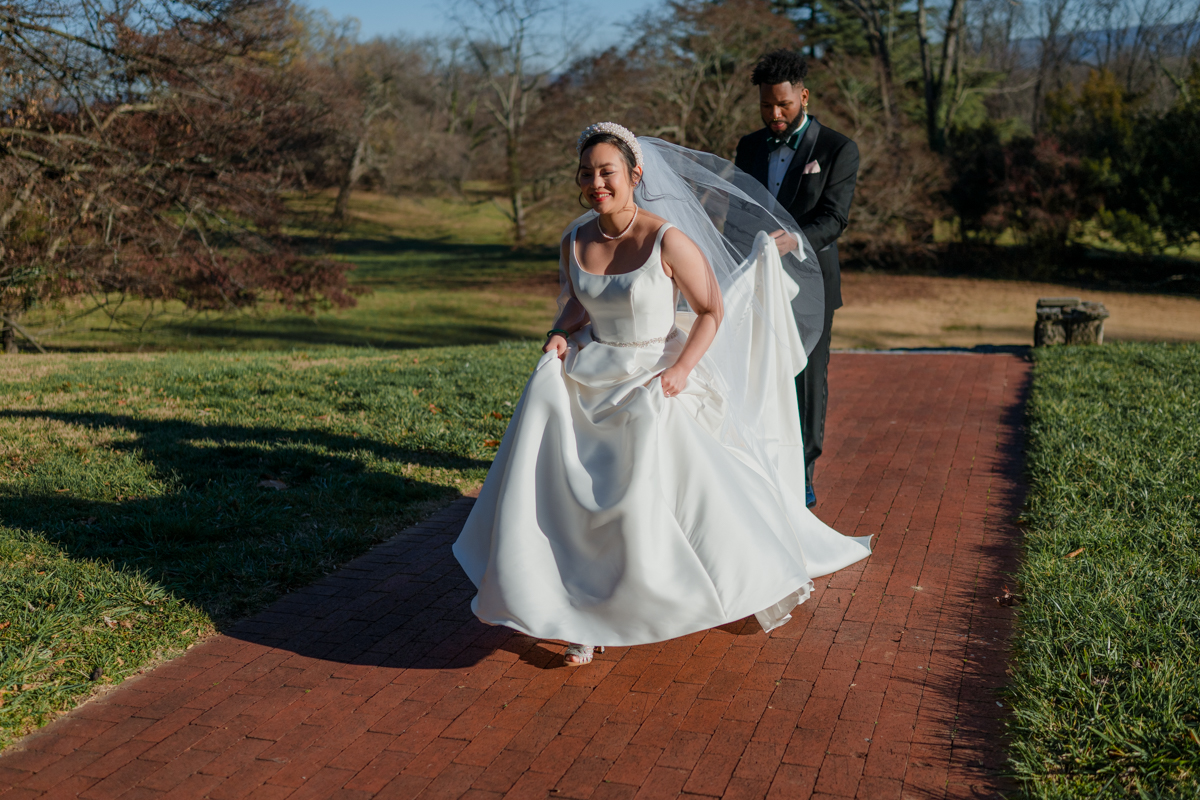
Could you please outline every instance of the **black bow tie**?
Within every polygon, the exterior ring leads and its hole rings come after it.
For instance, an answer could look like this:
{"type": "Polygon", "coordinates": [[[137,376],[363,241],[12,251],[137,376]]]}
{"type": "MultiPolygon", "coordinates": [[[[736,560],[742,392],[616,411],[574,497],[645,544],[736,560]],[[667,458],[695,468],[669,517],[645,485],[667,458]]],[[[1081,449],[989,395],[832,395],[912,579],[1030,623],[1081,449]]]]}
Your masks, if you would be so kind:
{"type": "Polygon", "coordinates": [[[797,150],[804,128],[803,126],[792,132],[789,136],[781,138],[772,136],[768,137],[768,142],[769,148],[773,151],[783,146],[788,146],[793,150],[797,150]]]}

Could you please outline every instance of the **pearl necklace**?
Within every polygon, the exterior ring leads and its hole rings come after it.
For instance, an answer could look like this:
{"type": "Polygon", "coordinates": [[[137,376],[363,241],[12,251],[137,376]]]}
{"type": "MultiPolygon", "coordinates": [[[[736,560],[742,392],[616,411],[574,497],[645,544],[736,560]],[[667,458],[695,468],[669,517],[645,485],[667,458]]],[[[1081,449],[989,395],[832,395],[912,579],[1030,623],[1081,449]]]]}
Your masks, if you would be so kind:
{"type": "Polygon", "coordinates": [[[632,227],[638,216],[639,207],[635,205],[635,212],[629,224],[619,233],[615,235],[610,235],[605,232],[600,224],[599,219],[597,219],[597,225],[601,236],[610,241],[618,239],[622,237],[631,230],[632,227]]]}

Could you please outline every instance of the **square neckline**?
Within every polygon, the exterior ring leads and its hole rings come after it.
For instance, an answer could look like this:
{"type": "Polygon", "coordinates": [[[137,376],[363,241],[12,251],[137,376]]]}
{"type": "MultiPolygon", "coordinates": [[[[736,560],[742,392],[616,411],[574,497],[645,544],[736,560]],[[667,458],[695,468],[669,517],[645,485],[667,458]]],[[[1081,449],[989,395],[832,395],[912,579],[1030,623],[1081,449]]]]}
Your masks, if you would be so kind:
{"type": "MultiPolygon", "coordinates": [[[[582,263],[577,254],[577,241],[576,234],[580,226],[576,226],[571,232],[570,250],[572,264],[583,274],[599,278],[612,278],[636,274],[642,271],[655,260],[655,255],[660,253],[662,239],[667,229],[674,226],[669,222],[664,222],[659,228],[655,235],[655,242],[651,252],[646,261],[638,267],[627,272],[607,274],[603,273],[593,273],[583,268],[582,263]]],[[[661,263],[661,256],[658,261],[661,263]]]]}

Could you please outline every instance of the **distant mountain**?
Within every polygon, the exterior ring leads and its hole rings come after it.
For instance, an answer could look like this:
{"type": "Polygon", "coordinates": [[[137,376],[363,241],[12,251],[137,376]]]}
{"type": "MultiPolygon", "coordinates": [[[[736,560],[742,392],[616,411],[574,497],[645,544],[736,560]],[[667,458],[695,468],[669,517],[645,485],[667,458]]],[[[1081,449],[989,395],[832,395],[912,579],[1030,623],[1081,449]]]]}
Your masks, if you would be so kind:
{"type": "MultiPolygon", "coordinates": [[[[1200,23],[1181,23],[1172,25],[1136,26],[1077,32],[1056,37],[1057,41],[1067,47],[1067,56],[1070,60],[1086,64],[1107,63],[1121,52],[1137,48],[1152,48],[1165,57],[1181,57],[1200,48],[1200,23]]],[[[1014,40],[1013,46],[1022,57],[1036,63],[1041,52],[1043,41],[1039,36],[1014,40]]]]}

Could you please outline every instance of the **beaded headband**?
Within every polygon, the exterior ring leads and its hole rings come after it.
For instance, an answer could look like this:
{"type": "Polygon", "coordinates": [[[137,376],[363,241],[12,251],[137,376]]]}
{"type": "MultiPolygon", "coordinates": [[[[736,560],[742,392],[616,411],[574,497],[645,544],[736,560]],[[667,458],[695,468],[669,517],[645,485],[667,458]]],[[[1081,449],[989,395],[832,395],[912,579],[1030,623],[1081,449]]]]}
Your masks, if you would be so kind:
{"type": "Polygon", "coordinates": [[[603,133],[613,135],[619,138],[628,145],[634,156],[636,165],[644,168],[643,156],[641,148],[635,135],[628,129],[616,123],[610,122],[599,122],[589,126],[582,131],[577,142],[577,155],[582,155],[583,146],[588,139],[595,135],[603,133]]]}

